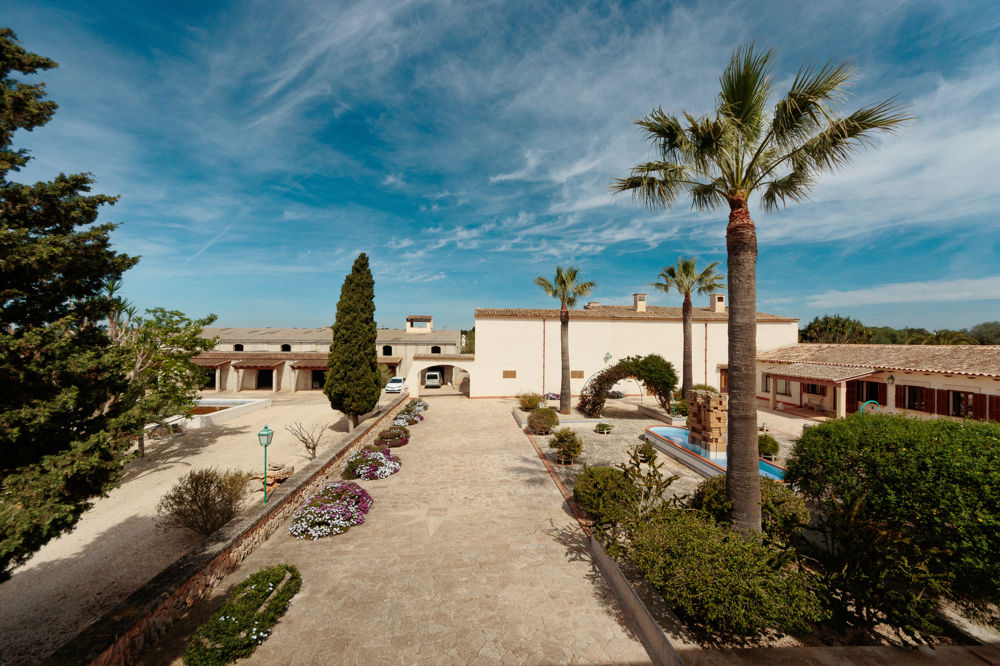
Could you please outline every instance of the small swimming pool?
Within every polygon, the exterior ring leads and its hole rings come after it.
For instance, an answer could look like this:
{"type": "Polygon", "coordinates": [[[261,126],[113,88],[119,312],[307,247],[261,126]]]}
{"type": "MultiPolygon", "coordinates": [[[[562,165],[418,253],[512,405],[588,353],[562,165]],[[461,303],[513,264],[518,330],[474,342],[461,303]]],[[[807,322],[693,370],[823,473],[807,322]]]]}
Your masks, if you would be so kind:
{"type": "MultiPolygon", "coordinates": [[[[688,441],[690,431],[688,429],[669,426],[651,426],[646,428],[646,432],[657,440],[669,446],[680,454],[690,456],[697,461],[704,461],[700,465],[692,465],[701,472],[705,467],[705,463],[724,472],[726,468],[726,452],[712,453],[699,446],[688,441]]],[[[785,470],[784,468],[760,458],[758,463],[760,474],[767,478],[783,481],[785,470]]]]}

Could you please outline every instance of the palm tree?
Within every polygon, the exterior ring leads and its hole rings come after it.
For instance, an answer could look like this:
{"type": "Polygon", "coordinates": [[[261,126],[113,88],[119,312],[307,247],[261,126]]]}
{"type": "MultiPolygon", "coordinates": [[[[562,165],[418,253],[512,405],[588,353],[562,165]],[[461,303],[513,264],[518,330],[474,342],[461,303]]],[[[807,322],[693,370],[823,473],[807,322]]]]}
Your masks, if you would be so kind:
{"type": "Polygon", "coordinates": [[[534,282],[543,289],[547,295],[559,299],[561,304],[560,316],[561,332],[561,358],[562,364],[560,398],[560,413],[569,415],[571,404],[571,395],[569,349],[569,309],[576,305],[577,298],[589,295],[592,289],[598,285],[595,281],[577,283],[578,269],[571,266],[564,270],[561,266],[557,266],[554,283],[539,275],[534,282]]]}
{"type": "Polygon", "coordinates": [[[942,329],[926,334],[916,334],[912,335],[906,339],[905,344],[911,345],[915,344],[920,345],[976,345],[980,342],[960,331],[942,329]]]}
{"type": "Polygon", "coordinates": [[[844,89],[855,73],[848,64],[801,67],[786,95],[778,100],[770,116],[765,109],[772,95],[771,54],[745,44],[736,50],[720,78],[721,89],[714,115],[698,117],[686,112],[679,118],[657,108],[637,123],[656,147],[660,159],[635,166],[628,177],[615,181],[610,188],[616,193],[631,191],[634,198],[653,208],[670,207],[684,191],[690,194],[695,210],[713,210],[729,205],[729,221],[726,232],[730,305],[728,326],[729,407],[727,497],[734,503],[733,518],[738,529],[760,532],[760,485],[757,464],[755,384],[756,331],[756,275],[757,237],[747,203],[755,193],[767,213],[807,197],[819,174],[847,164],[856,149],[872,144],[875,132],[889,132],[909,119],[893,98],[866,106],[846,116],[839,116],[833,107],[844,95],[844,89]]]}
{"type": "Polygon", "coordinates": [[[655,282],[650,285],[665,293],[669,293],[673,287],[683,296],[682,316],[683,320],[683,360],[682,397],[687,401],[693,384],[693,374],[691,333],[692,310],[691,293],[696,292],[700,295],[710,294],[723,288],[723,276],[715,271],[718,261],[711,263],[700,272],[696,268],[697,259],[680,257],[674,266],[664,267],[659,275],[663,282],[655,282]]]}

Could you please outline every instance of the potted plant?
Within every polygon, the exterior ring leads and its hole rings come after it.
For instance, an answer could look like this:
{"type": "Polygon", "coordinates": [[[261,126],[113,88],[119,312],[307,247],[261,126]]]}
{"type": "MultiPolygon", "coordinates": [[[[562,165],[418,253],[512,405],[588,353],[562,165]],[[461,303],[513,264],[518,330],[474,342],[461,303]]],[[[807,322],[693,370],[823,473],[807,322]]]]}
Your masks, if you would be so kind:
{"type": "Polygon", "coordinates": [[[758,437],[758,448],[759,456],[768,460],[773,460],[779,452],[779,445],[775,439],[770,434],[760,434],[758,437]]]}
{"type": "Polygon", "coordinates": [[[578,435],[568,428],[563,428],[555,433],[549,442],[549,447],[556,450],[556,460],[561,464],[571,464],[582,454],[582,441],[578,435]]]}
{"type": "Polygon", "coordinates": [[[559,424],[558,416],[554,409],[544,407],[533,409],[528,418],[528,425],[533,433],[542,435],[550,433],[555,426],[559,424]]]}
{"type": "Polygon", "coordinates": [[[599,434],[605,434],[603,435],[611,434],[612,428],[613,430],[613,425],[606,423],[601,422],[596,425],[594,431],[599,434]]]}

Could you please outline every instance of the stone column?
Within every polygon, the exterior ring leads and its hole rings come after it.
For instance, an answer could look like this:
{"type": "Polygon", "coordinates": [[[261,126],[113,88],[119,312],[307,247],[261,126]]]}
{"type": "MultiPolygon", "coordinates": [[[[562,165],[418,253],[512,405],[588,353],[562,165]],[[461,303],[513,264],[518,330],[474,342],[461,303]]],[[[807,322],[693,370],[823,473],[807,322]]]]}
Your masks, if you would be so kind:
{"type": "Polygon", "coordinates": [[[770,407],[772,410],[776,410],[777,406],[776,381],[778,381],[772,376],[769,381],[770,387],[770,407]]]}
{"type": "Polygon", "coordinates": [[[222,392],[223,388],[221,384],[221,370],[218,366],[214,369],[215,379],[215,387],[217,392],[222,392]]]}
{"type": "Polygon", "coordinates": [[[236,392],[240,392],[242,389],[244,373],[244,369],[240,367],[237,371],[237,381],[236,392]]]}
{"type": "Polygon", "coordinates": [[[840,381],[834,388],[836,399],[836,414],[837,418],[843,418],[847,415],[846,392],[846,381],[840,381]]]}

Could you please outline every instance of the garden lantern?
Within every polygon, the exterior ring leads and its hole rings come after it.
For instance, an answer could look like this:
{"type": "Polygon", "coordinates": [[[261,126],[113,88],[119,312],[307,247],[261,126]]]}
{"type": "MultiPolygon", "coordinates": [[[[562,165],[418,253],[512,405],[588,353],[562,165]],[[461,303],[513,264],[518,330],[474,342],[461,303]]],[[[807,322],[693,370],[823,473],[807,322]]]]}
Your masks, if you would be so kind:
{"type": "Polygon", "coordinates": [[[264,429],[258,433],[259,444],[264,448],[264,503],[267,503],[267,448],[272,442],[274,431],[270,429],[265,425],[264,429]]]}

